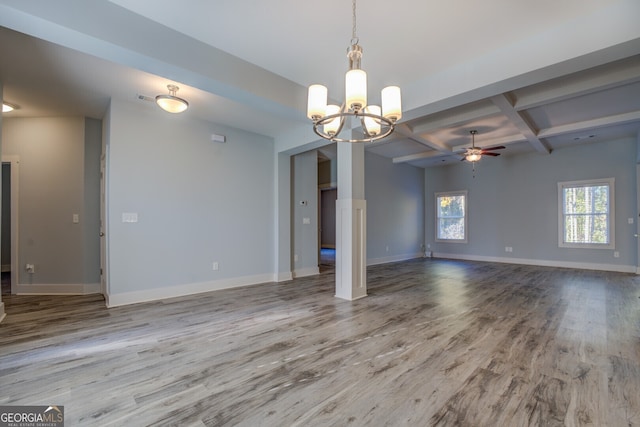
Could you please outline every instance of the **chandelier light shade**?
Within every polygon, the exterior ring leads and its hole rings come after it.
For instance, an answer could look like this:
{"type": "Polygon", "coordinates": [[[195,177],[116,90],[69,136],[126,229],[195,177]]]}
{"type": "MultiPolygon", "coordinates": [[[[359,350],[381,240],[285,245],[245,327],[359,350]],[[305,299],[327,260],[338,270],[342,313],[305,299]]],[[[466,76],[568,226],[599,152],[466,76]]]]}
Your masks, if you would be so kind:
{"type": "Polygon", "coordinates": [[[390,86],[383,89],[381,93],[381,106],[375,105],[368,105],[367,92],[367,73],[361,69],[362,49],[356,34],[356,0],[352,0],[353,18],[353,28],[351,44],[347,51],[349,68],[345,76],[345,97],[342,106],[327,104],[328,91],[325,86],[317,84],[309,85],[308,94],[307,117],[313,121],[314,132],[321,137],[336,142],[371,142],[384,138],[392,133],[396,123],[402,117],[401,106],[401,92],[399,86],[390,86]],[[359,119],[364,133],[364,138],[343,138],[339,137],[345,121],[349,117],[359,119]]]}
{"type": "Polygon", "coordinates": [[[156,102],[159,107],[166,111],[170,113],[180,113],[186,110],[189,105],[187,101],[181,98],[176,96],[176,94],[180,87],[170,84],[167,87],[169,91],[169,95],[160,95],[156,96],[156,102]]]}

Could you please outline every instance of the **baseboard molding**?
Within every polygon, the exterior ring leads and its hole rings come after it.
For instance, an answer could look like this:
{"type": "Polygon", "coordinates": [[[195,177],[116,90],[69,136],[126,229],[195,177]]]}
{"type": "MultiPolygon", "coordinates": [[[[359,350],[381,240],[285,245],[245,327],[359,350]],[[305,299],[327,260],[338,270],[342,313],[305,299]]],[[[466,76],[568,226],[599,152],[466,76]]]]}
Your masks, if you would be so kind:
{"type": "Polygon", "coordinates": [[[311,267],[303,269],[298,270],[294,270],[293,275],[294,278],[306,277],[309,276],[316,275],[320,274],[319,267],[315,266],[317,267],[311,267]]]}
{"type": "Polygon", "coordinates": [[[376,265],[397,262],[404,261],[419,258],[423,258],[425,253],[419,252],[420,253],[406,254],[396,255],[387,257],[368,259],[367,262],[367,266],[371,266],[376,265]]]}
{"type": "Polygon", "coordinates": [[[17,284],[16,294],[20,295],[79,295],[101,293],[101,288],[100,283],[94,283],[90,284],[17,284]]]}
{"type": "Polygon", "coordinates": [[[4,303],[0,301],[0,324],[3,321],[6,316],[6,314],[4,308],[4,303]]]}
{"type": "Polygon", "coordinates": [[[281,282],[293,280],[293,273],[291,272],[282,272],[274,274],[274,278],[273,281],[277,282],[281,282]]]}
{"type": "Polygon", "coordinates": [[[567,268],[589,270],[606,271],[626,273],[633,273],[638,274],[638,268],[635,266],[598,263],[590,263],[563,261],[531,259],[495,257],[459,254],[434,253],[432,257],[437,258],[455,259],[473,261],[492,262],[501,263],[516,264],[551,267],[567,268]]]}
{"type": "Polygon", "coordinates": [[[225,279],[213,281],[194,283],[130,292],[118,293],[110,293],[106,297],[107,307],[114,307],[132,304],[147,302],[208,292],[225,289],[268,283],[273,282],[273,274],[259,275],[225,279]]]}

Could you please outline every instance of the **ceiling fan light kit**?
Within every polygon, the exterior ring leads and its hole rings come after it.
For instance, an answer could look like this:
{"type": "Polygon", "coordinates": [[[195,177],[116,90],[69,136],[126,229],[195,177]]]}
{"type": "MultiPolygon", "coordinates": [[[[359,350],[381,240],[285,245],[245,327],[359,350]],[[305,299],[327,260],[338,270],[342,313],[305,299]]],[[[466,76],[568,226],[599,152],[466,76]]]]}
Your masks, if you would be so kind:
{"type": "Polygon", "coordinates": [[[504,149],[504,146],[497,146],[489,148],[483,149],[475,147],[475,135],[477,134],[477,130],[469,130],[472,137],[472,146],[465,151],[464,156],[461,160],[465,160],[472,163],[478,162],[482,157],[483,155],[494,156],[498,156],[501,154],[492,152],[494,150],[504,149]]]}
{"type": "Polygon", "coordinates": [[[381,106],[367,104],[367,74],[361,67],[362,50],[356,32],[356,0],[352,0],[352,17],[353,23],[351,45],[347,51],[349,69],[345,76],[345,100],[341,106],[327,103],[328,93],[326,86],[315,84],[309,86],[308,93],[307,117],[313,121],[313,129],[316,134],[325,139],[335,142],[371,142],[384,138],[392,133],[396,122],[402,118],[401,105],[401,92],[399,86],[387,86],[381,92],[381,106]],[[343,138],[339,136],[343,128],[345,120],[350,117],[356,118],[360,120],[364,134],[364,138],[343,138]]]}

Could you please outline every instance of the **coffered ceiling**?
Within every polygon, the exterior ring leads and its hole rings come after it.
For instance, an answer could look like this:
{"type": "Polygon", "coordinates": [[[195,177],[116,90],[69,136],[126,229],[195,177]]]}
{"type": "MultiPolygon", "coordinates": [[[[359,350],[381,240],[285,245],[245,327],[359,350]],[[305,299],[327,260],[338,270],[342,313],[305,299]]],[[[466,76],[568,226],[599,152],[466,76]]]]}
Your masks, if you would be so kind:
{"type": "MultiPolygon", "coordinates": [[[[503,156],[533,151],[545,155],[565,146],[639,136],[640,129],[640,3],[635,0],[580,0],[525,2],[505,0],[436,2],[360,0],[357,11],[357,31],[364,50],[363,67],[368,73],[370,97],[387,84],[398,84],[403,90],[404,116],[392,137],[367,145],[367,150],[399,162],[425,168],[460,161],[460,153],[471,144],[469,130],[477,130],[476,145],[480,147],[504,146],[503,156]]],[[[0,0],[0,78],[4,86],[4,99],[21,107],[12,116],[84,115],[101,119],[111,99],[123,99],[153,110],[158,108],[143,98],[165,93],[168,82],[180,85],[179,95],[190,101],[190,116],[271,136],[277,141],[319,147],[305,114],[307,85],[318,82],[329,86],[330,97],[340,100],[346,63],[345,53],[351,37],[351,1],[329,0],[320,5],[286,0],[263,2],[231,1],[198,1],[177,3],[169,0],[56,0],[0,0]]],[[[330,145],[322,151],[330,157],[334,151],[330,145]]]]}

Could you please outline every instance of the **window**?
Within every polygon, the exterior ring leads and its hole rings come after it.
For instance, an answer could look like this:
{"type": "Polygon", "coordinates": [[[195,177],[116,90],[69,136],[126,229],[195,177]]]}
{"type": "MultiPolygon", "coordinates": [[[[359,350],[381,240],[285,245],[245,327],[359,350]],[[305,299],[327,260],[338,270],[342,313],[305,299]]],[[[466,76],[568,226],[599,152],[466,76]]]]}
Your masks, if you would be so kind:
{"type": "Polygon", "coordinates": [[[467,191],[456,191],[458,192],[436,193],[436,241],[457,242],[467,243],[467,191]]]}
{"type": "Polygon", "coordinates": [[[559,247],[614,249],[614,178],[609,179],[565,182],[558,183],[559,216],[559,247]]]}

